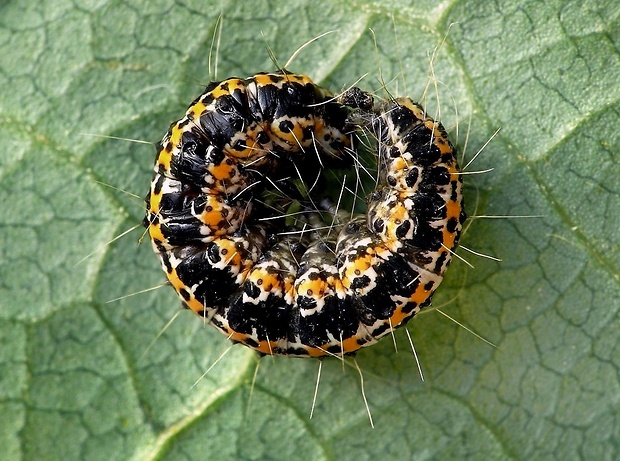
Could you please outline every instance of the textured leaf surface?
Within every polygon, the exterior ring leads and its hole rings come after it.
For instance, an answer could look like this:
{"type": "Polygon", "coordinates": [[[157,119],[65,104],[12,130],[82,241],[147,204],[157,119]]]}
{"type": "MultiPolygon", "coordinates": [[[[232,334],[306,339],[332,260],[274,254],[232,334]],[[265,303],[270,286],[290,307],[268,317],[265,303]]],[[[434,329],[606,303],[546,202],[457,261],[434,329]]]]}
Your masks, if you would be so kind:
{"type": "Polygon", "coordinates": [[[413,1],[404,7],[397,1],[301,2],[175,2],[65,1],[22,2],[15,0],[0,4],[0,150],[0,449],[3,459],[318,459],[620,459],[620,180],[620,17],[617,1],[413,1]],[[476,269],[455,260],[434,304],[498,346],[494,349],[433,310],[409,323],[426,379],[421,382],[403,330],[396,333],[397,355],[389,338],[357,355],[376,429],[370,428],[355,367],[325,360],[313,420],[309,418],[318,365],[316,361],[279,358],[258,360],[249,350],[236,346],[194,387],[193,383],[229,348],[226,339],[185,311],[159,336],[180,305],[171,290],[164,288],[113,302],[109,300],[161,284],[164,277],[148,245],[138,245],[140,229],[105,247],[105,243],[142,220],[142,201],[121,191],[142,195],[147,191],[154,151],[152,146],[93,136],[98,134],[156,142],[209,80],[208,55],[219,12],[225,13],[217,78],[274,69],[265,46],[269,44],[282,64],[304,42],[326,31],[336,31],[305,49],[290,67],[338,92],[367,74],[358,86],[381,91],[381,78],[392,94],[421,98],[434,115],[439,99],[442,119],[463,146],[471,119],[465,159],[471,159],[498,126],[502,129],[469,170],[495,169],[491,173],[467,176],[467,204],[471,215],[537,215],[528,219],[474,219],[462,241],[465,246],[503,259],[498,263],[459,251],[476,269]],[[444,39],[428,93],[429,56],[444,39]]]}

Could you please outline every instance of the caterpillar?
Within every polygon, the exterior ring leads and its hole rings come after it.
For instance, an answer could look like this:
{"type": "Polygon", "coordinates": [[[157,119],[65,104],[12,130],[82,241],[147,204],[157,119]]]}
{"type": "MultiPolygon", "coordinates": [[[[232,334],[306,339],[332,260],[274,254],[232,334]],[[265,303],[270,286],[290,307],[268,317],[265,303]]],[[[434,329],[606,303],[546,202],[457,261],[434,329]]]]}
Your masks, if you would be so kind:
{"type": "Polygon", "coordinates": [[[309,77],[284,71],[261,73],[245,79],[233,78],[209,84],[178,121],[173,123],[157,148],[153,179],[146,199],[145,226],[168,279],[186,306],[230,338],[263,354],[309,357],[343,356],[373,344],[428,305],[449,264],[466,216],[463,206],[462,181],[452,144],[441,124],[426,116],[422,108],[406,97],[375,105],[371,95],[354,87],[339,97],[314,83],[309,77]],[[318,211],[314,197],[300,186],[314,181],[315,199],[327,182],[324,171],[350,167],[360,147],[355,137],[361,132],[370,133],[377,143],[372,153],[378,165],[378,187],[368,196],[366,212],[338,222],[336,228],[312,217],[318,211]],[[299,209],[294,218],[290,210],[299,209]]]}

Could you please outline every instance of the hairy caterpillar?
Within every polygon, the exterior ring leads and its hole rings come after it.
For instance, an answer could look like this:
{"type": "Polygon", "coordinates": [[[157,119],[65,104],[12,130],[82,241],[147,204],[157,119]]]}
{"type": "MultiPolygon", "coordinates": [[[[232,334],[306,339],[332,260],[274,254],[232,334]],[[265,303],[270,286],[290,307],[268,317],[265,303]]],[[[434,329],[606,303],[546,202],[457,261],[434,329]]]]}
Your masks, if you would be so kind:
{"type": "Polygon", "coordinates": [[[232,78],[211,84],[189,107],[184,117],[172,124],[158,148],[144,222],[168,279],[186,305],[230,338],[262,353],[314,357],[350,354],[370,344],[406,322],[431,301],[457,245],[464,220],[462,181],[453,147],[440,123],[426,116],[422,108],[404,97],[373,106],[371,95],[353,87],[338,98],[305,76],[282,71],[258,74],[246,79],[232,78]],[[368,131],[377,142],[373,154],[378,166],[378,185],[367,199],[367,211],[333,227],[311,217],[319,211],[311,194],[298,185],[297,179],[320,191],[326,180],[324,170],[349,166],[358,151],[355,134],[368,131]],[[294,207],[300,211],[293,220],[290,211],[294,207]]]}

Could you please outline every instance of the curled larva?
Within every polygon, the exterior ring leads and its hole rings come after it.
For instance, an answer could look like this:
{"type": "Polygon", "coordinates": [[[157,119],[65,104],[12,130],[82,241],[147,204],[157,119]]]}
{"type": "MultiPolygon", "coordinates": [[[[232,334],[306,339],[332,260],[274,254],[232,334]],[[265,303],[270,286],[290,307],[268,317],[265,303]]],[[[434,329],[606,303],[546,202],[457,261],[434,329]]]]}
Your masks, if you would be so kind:
{"type": "Polygon", "coordinates": [[[373,106],[371,95],[355,88],[337,98],[304,76],[284,71],[258,74],[246,79],[232,78],[211,84],[190,106],[183,118],[173,123],[158,148],[144,223],[169,281],[185,305],[232,339],[262,353],[314,357],[350,354],[372,343],[407,321],[428,303],[440,282],[457,245],[465,215],[463,208],[462,181],[453,148],[443,127],[409,99],[397,99],[373,106]],[[309,213],[319,211],[311,196],[301,190],[297,181],[312,182],[319,194],[326,179],[322,171],[349,166],[357,151],[356,132],[369,132],[376,141],[374,156],[378,165],[379,184],[368,198],[366,212],[334,227],[314,222],[309,213]],[[293,204],[301,211],[294,220],[288,212],[293,204]]]}

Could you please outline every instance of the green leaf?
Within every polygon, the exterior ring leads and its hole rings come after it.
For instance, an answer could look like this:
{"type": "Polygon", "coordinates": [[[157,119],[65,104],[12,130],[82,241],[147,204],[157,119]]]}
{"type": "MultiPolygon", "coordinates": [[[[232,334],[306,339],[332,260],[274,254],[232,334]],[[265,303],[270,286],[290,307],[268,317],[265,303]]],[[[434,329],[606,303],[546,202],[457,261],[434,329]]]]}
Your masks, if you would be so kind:
{"type": "Polygon", "coordinates": [[[0,337],[0,445],[3,459],[369,459],[618,459],[620,455],[620,301],[620,84],[620,7],[617,1],[380,1],[218,2],[66,1],[9,2],[0,5],[0,337]],[[319,362],[282,357],[259,359],[240,345],[229,350],[227,339],[187,311],[180,311],[177,297],[169,287],[107,302],[161,284],[165,278],[148,244],[139,245],[142,227],[106,246],[115,236],[140,223],[154,155],[153,146],[98,135],[156,142],[209,80],[208,56],[219,13],[224,15],[217,78],[274,69],[267,45],[283,64],[301,44],[327,31],[336,31],[305,48],[289,67],[336,91],[354,84],[381,94],[408,95],[422,100],[448,126],[470,160],[498,127],[502,129],[467,171],[494,171],[466,176],[468,212],[473,216],[536,216],[531,218],[473,219],[462,241],[465,247],[503,259],[501,263],[458,250],[475,268],[455,260],[433,303],[445,313],[498,346],[493,348],[433,309],[408,324],[426,379],[422,383],[403,328],[395,333],[398,354],[389,338],[357,355],[375,428],[370,427],[355,365],[325,359],[312,420],[310,415],[319,362]],[[429,72],[429,56],[440,49],[429,72]]]}

